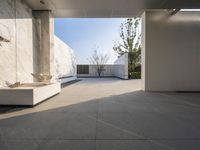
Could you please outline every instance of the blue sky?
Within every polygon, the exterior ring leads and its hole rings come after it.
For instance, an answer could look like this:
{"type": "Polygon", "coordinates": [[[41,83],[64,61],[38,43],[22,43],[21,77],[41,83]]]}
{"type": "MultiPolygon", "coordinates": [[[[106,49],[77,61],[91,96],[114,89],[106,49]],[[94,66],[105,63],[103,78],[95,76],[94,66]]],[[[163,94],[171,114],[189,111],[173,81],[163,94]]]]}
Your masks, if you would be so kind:
{"type": "Polygon", "coordinates": [[[97,47],[100,52],[101,50],[101,52],[109,55],[109,64],[112,64],[117,57],[117,55],[113,50],[114,41],[116,41],[120,40],[119,35],[119,31],[120,24],[124,22],[127,19],[122,18],[102,19],[86,19],[82,18],[78,19],[73,18],[69,19],[59,18],[60,19],[55,19],[55,34],[68,45],[73,49],[74,49],[78,65],[79,64],[87,64],[89,63],[87,59],[91,54],[93,51],[93,49],[97,47]]]}

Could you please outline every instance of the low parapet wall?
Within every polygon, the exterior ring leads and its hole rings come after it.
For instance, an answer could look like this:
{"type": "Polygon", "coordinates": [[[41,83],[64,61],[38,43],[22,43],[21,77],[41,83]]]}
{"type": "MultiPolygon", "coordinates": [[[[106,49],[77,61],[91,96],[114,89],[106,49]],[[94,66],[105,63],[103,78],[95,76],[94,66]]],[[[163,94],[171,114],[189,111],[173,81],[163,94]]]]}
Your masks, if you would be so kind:
{"type": "MultiPolygon", "coordinates": [[[[96,66],[94,65],[77,65],[77,76],[82,77],[98,77],[98,74],[96,70],[96,66]]],[[[105,65],[104,71],[101,73],[101,77],[112,77],[116,76],[114,74],[114,65],[105,65]]]]}
{"type": "MultiPolygon", "coordinates": [[[[102,72],[101,77],[117,77],[123,79],[128,79],[128,54],[124,54],[117,59],[114,64],[110,65],[105,65],[104,71],[102,72]]],[[[98,74],[96,70],[96,66],[94,65],[77,65],[77,76],[80,77],[98,77],[98,74]]]]}

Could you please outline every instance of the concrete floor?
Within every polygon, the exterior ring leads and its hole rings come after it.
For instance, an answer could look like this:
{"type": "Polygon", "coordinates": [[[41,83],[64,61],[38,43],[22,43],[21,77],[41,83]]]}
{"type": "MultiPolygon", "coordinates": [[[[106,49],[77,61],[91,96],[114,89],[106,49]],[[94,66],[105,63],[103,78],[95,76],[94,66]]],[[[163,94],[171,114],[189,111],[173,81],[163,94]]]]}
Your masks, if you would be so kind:
{"type": "Polygon", "coordinates": [[[200,150],[200,93],[187,94],[171,93],[145,93],[140,90],[140,80],[121,80],[113,78],[103,79],[85,79],[73,84],[64,86],[60,94],[33,108],[7,107],[0,107],[0,149],[3,150],[90,150],[200,150]]]}

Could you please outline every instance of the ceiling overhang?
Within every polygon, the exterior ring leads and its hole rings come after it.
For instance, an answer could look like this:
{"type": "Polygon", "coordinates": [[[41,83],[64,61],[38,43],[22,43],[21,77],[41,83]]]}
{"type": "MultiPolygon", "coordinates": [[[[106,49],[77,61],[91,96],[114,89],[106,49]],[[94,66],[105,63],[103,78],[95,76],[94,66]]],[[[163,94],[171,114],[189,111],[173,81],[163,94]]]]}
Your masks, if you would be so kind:
{"type": "Polygon", "coordinates": [[[136,17],[141,15],[145,10],[152,9],[199,9],[200,7],[200,1],[198,0],[23,0],[34,10],[52,10],[54,17],[61,17],[82,18],[109,18],[114,17],[112,18],[123,17],[136,17]]]}

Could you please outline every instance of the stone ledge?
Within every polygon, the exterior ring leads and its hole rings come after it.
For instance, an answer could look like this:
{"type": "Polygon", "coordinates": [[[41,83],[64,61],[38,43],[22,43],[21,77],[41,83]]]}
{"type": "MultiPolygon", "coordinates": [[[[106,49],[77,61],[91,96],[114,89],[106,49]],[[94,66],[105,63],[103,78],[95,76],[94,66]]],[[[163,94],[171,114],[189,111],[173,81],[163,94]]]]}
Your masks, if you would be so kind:
{"type": "Polygon", "coordinates": [[[61,92],[61,84],[59,83],[53,83],[48,85],[42,85],[44,86],[39,85],[38,88],[34,83],[34,86],[29,85],[28,87],[22,87],[10,89],[8,88],[4,88],[0,89],[0,105],[18,105],[29,106],[33,106],[55,95],[61,92]]]}

